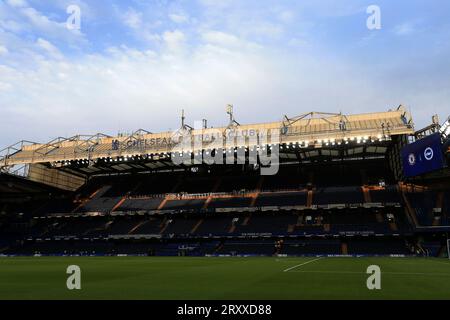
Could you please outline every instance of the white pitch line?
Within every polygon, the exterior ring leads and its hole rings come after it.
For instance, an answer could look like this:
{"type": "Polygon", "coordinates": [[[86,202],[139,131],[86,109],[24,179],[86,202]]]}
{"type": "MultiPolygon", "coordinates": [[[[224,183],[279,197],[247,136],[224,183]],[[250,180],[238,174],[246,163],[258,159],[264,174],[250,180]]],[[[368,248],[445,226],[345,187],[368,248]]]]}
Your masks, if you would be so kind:
{"type": "Polygon", "coordinates": [[[284,270],[283,271],[283,272],[287,272],[294,269],[310,263],[323,259],[325,257],[319,257],[319,258],[311,260],[308,261],[298,265],[296,265],[292,267],[288,268],[284,270]]]}
{"type": "MultiPolygon", "coordinates": [[[[409,272],[382,272],[382,274],[403,275],[414,275],[433,276],[450,276],[450,273],[429,273],[409,272]]],[[[367,274],[364,272],[360,272],[354,271],[356,272],[348,271],[304,271],[300,270],[298,271],[294,271],[294,273],[312,273],[333,274],[367,274]]]]}

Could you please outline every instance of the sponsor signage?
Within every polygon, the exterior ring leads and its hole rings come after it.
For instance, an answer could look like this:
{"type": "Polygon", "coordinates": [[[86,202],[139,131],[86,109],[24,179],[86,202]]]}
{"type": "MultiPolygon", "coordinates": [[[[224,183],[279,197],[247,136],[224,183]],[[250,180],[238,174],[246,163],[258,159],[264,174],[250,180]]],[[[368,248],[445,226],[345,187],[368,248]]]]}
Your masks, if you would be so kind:
{"type": "Polygon", "coordinates": [[[405,146],[402,150],[401,154],[402,158],[404,175],[407,177],[411,177],[434,171],[443,168],[444,164],[443,158],[441,138],[439,133],[436,133],[405,146]]]}

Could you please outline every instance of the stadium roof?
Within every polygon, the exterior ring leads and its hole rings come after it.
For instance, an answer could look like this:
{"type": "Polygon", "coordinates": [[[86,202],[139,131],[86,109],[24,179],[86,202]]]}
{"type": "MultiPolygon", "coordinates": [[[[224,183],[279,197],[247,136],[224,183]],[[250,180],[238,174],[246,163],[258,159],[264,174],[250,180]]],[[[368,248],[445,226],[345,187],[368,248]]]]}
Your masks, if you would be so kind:
{"type": "MultiPolygon", "coordinates": [[[[142,129],[128,135],[122,135],[114,137],[100,133],[93,135],[79,135],[67,138],[60,137],[47,143],[37,143],[22,141],[0,151],[0,169],[6,170],[19,165],[42,164],[57,168],[71,167],[75,164],[83,168],[80,173],[89,174],[101,171],[107,167],[114,173],[133,168],[134,165],[125,160],[138,159],[147,163],[142,168],[153,169],[170,165],[170,153],[174,151],[179,152],[197,152],[217,148],[217,141],[213,145],[210,140],[218,133],[225,136],[230,132],[246,137],[233,147],[251,148],[263,145],[258,139],[249,139],[250,133],[275,132],[279,133],[278,140],[271,140],[270,144],[285,146],[284,151],[280,151],[280,158],[304,159],[316,155],[340,155],[337,149],[345,147],[349,151],[351,145],[360,148],[363,144],[365,153],[371,146],[374,153],[384,153],[387,145],[393,136],[413,134],[414,130],[412,118],[404,107],[400,106],[395,110],[384,112],[351,115],[311,112],[292,118],[285,116],[282,121],[258,124],[241,125],[231,118],[227,127],[194,129],[184,124],[184,116],[182,127],[174,132],[151,133],[142,129]],[[181,133],[190,137],[194,141],[201,141],[200,145],[193,142],[191,148],[177,149],[176,139],[181,133]],[[289,146],[298,147],[296,152],[288,152],[289,146]]],[[[230,146],[224,142],[220,148],[227,150],[230,146]]]]}
{"type": "Polygon", "coordinates": [[[18,176],[5,173],[0,173],[0,201],[15,199],[19,199],[23,200],[25,197],[38,196],[40,195],[47,196],[50,194],[57,194],[61,191],[60,189],[51,187],[48,185],[29,180],[18,176]]]}

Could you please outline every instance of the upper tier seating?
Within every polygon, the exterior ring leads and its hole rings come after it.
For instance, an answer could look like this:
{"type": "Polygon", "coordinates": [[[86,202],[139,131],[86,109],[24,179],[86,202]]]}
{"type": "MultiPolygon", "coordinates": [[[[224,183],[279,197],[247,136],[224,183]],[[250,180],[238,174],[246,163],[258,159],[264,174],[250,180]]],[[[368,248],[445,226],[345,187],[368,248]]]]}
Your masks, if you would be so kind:
{"type": "Polygon", "coordinates": [[[166,209],[179,210],[184,209],[182,210],[199,209],[203,208],[205,201],[204,199],[181,199],[179,200],[168,200],[165,204],[163,208],[166,209]]]}
{"type": "Polygon", "coordinates": [[[294,206],[296,205],[301,206],[306,206],[307,202],[307,192],[282,192],[280,193],[260,193],[256,201],[255,206],[294,206]]]}
{"type": "Polygon", "coordinates": [[[202,219],[194,233],[198,235],[228,235],[231,227],[233,218],[227,215],[225,216],[212,216],[202,219]]]}
{"type": "Polygon", "coordinates": [[[401,198],[397,188],[397,186],[386,186],[386,188],[382,190],[370,190],[371,201],[375,203],[401,203],[401,198]]]}
{"type": "Polygon", "coordinates": [[[118,204],[121,199],[121,197],[100,197],[91,200],[87,202],[79,209],[78,208],[78,212],[109,212],[118,204]]]}
{"type": "Polygon", "coordinates": [[[163,200],[163,198],[147,198],[145,199],[127,199],[123,202],[118,210],[125,211],[130,211],[151,210],[155,210],[159,207],[163,200]]]}
{"type": "Polygon", "coordinates": [[[171,217],[166,220],[165,222],[165,226],[163,228],[163,234],[167,236],[172,235],[177,235],[181,236],[185,235],[189,235],[192,230],[197,224],[199,222],[199,218],[195,218],[191,217],[185,218],[177,217],[179,218],[171,217]]]}
{"type": "Polygon", "coordinates": [[[216,192],[227,192],[245,190],[251,191],[256,189],[259,179],[262,177],[258,175],[243,175],[239,176],[223,176],[220,184],[216,192]]]}
{"type": "Polygon", "coordinates": [[[137,187],[131,191],[131,196],[147,196],[157,194],[161,194],[173,192],[175,187],[179,183],[180,177],[173,175],[166,175],[157,174],[153,175],[139,175],[134,179],[137,179],[137,187]]]}
{"type": "Polygon", "coordinates": [[[45,205],[41,207],[36,211],[35,212],[36,215],[39,215],[51,213],[69,213],[73,211],[77,206],[78,205],[73,202],[73,199],[69,198],[65,198],[61,199],[52,199],[48,201],[45,205]]]}
{"type": "Polygon", "coordinates": [[[406,195],[408,198],[411,206],[415,211],[419,224],[423,226],[428,226],[432,225],[433,209],[436,205],[437,199],[437,194],[434,192],[430,192],[419,192],[409,193],[406,195]]]}
{"type": "Polygon", "coordinates": [[[247,218],[245,217],[240,217],[239,220],[235,224],[236,228],[235,232],[243,234],[252,234],[256,233],[263,234],[271,234],[275,235],[280,234],[287,234],[288,232],[289,225],[294,225],[298,219],[297,215],[290,214],[276,213],[271,214],[267,213],[261,213],[257,214],[253,214],[247,218]]]}
{"type": "Polygon", "coordinates": [[[261,190],[265,191],[280,190],[296,190],[300,189],[305,188],[308,183],[308,179],[306,175],[294,172],[294,173],[290,175],[285,174],[266,176],[265,175],[261,190]]]}
{"type": "Polygon", "coordinates": [[[212,191],[214,187],[217,183],[218,177],[197,177],[187,176],[182,179],[180,184],[177,188],[177,192],[181,192],[195,194],[207,193],[212,191]]]}
{"type": "Polygon", "coordinates": [[[214,198],[209,202],[208,207],[209,208],[224,208],[245,207],[249,207],[251,204],[251,198],[241,197],[243,198],[214,198]]]}
{"type": "Polygon", "coordinates": [[[317,189],[314,193],[313,204],[321,205],[332,204],[348,204],[363,203],[364,199],[362,191],[360,187],[330,187],[326,188],[321,188],[317,189]]]}
{"type": "Polygon", "coordinates": [[[140,234],[146,235],[153,234],[159,234],[161,231],[163,221],[163,217],[144,217],[144,218],[140,220],[138,224],[134,226],[135,227],[128,232],[131,234],[135,234],[133,235],[140,234]]]}

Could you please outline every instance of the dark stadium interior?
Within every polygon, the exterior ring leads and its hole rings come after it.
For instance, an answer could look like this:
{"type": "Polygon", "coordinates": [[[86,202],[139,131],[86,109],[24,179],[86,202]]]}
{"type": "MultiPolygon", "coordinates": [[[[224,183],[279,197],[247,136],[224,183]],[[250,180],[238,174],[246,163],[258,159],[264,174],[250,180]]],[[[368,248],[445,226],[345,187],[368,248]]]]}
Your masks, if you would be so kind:
{"type": "MultiPolygon", "coordinates": [[[[322,164],[303,167],[293,166],[281,167],[278,175],[262,177],[245,168],[211,168],[195,173],[189,171],[93,177],[88,183],[75,192],[58,192],[38,189],[29,201],[5,202],[1,207],[1,254],[93,254],[100,255],[123,254],[162,255],[261,255],[284,254],[290,255],[341,254],[424,254],[438,256],[445,248],[445,238],[423,232],[419,237],[413,219],[421,226],[443,227],[448,224],[449,191],[405,190],[395,181],[383,161],[356,161],[350,164],[322,164]],[[432,210],[439,201],[443,210],[438,214],[432,210]],[[406,200],[412,209],[413,217],[405,212],[406,200]]],[[[19,185],[24,181],[9,177],[9,185],[19,185]]]]}

